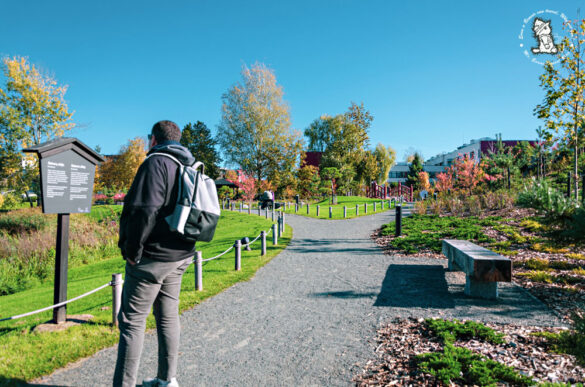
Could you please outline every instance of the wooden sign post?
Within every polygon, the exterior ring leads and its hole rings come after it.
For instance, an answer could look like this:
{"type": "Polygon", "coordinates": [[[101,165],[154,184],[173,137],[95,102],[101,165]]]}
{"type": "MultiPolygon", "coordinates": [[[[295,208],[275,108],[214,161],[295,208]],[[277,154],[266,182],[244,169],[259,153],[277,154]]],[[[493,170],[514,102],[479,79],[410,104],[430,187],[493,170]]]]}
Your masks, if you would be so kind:
{"type": "MultiPolygon", "coordinates": [[[[38,154],[41,179],[41,193],[43,213],[58,213],[54,291],[54,304],[62,303],[67,300],[67,287],[69,232],[69,213],[89,213],[91,210],[95,169],[98,164],[104,160],[101,156],[86,145],[74,138],[59,138],[23,150],[23,152],[29,152],[38,154]]],[[[58,324],[66,321],[66,304],[53,309],[53,322],[58,324]]]]}

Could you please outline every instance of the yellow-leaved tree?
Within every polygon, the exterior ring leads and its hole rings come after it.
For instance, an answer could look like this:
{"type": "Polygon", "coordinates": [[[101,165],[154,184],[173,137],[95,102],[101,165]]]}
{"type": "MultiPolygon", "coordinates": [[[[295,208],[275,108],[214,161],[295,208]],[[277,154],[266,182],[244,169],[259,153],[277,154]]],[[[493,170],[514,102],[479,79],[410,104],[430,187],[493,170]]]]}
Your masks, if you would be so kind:
{"type": "Polygon", "coordinates": [[[282,191],[288,183],[299,160],[302,144],[302,139],[299,133],[291,129],[288,104],[283,100],[283,89],[277,84],[274,72],[262,64],[255,64],[250,68],[244,67],[242,71],[242,81],[231,87],[222,97],[222,118],[218,128],[217,139],[228,163],[240,166],[247,174],[255,177],[262,189],[265,180],[274,181],[282,191]]]}
{"type": "Polygon", "coordinates": [[[106,161],[99,166],[98,183],[98,189],[109,188],[107,189],[128,190],[136,174],[139,167],[146,157],[146,145],[143,138],[137,137],[127,142],[129,143],[122,147],[118,155],[110,156],[106,156],[106,161]]]}
{"type": "Polygon", "coordinates": [[[29,186],[38,174],[36,170],[36,158],[25,164],[30,170],[28,174],[23,171],[21,149],[33,145],[61,136],[67,131],[73,128],[74,124],[71,120],[73,113],[69,111],[67,104],[64,98],[68,86],[59,86],[54,78],[41,73],[38,68],[30,64],[24,57],[15,57],[2,59],[2,69],[7,82],[0,89],[0,183],[10,186],[29,186]]]}

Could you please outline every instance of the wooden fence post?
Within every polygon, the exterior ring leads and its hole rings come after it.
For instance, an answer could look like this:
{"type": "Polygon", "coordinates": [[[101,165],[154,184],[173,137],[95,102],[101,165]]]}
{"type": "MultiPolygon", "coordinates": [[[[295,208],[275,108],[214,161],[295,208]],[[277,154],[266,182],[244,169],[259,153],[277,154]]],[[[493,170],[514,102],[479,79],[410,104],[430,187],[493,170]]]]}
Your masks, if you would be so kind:
{"type": "Polygon", "coordinates": [[[332,218],[332,208],[333,207],[329,206],[329,218],[332,218]]]}
{"type": "Polygon", "coordinates": [[[367,214],[367,203],[364,203],[364,214],[367,214]]]}
{"type": "Polygon", "coordinates": [[[261,233],[261,256],[266,255],[266,234],[264,230],[262,230],[261,233]]]}
{"type": "Polygon", "coordinates": [[[306,206],[306,212],[308,216],[310,210],[310,206],[308,202],[306,206]]]}
{"type": "Polygon", "coordinates": [[[236,271],[240,271],[241,269],[241,240],[237,239],[239,240],[236,240],[234,245],[235,247],[235,269],[236,271]]]}
{"type": "Polygon", "coordinates": [[[277,226],[278,225],[274,224],[272,226],[273,241],[273,245],[277,245],[278,241],[278,237],[276,228],[277,226]]]}
{"type": "Polygon", "coordinates": [[[112,289],[112,297],[113,301],[112,306],[112,322],[114,326],[118,327],[118,314],[120,310],[121,306],[122,294],[122,286],[123,282],[121,273],[112,274],[112,279],[111,283],[112,289]]]}
{"type": "Polygon", "coordinates": [[[360,215],[359,214],[359,204],[356,204],[356,210],[355,208],[356,212],[356,216],[360,215]]]}
{"type": "Polygon", "coordinates": [[[320,205],[317,205],[316,210],[316,215],[319,216],[320,210],[320,205]]]}
{"type": "Polygon", "coordinates": [[[196,251],[195,270],[195,290],[197,291],[201,291],[203,290],[202,279],[202,251],[196,251]]]}
{"type": "Polygon", "coordinates": [[[344,218],[347,218],[347,207],[345,206],[344,205],[343,210],[344,218]]]}
{"type": "Polygon", "coordinates": [[[374,202],[373,205],[373,211],[376,212],[376,202],[374,202]]]}

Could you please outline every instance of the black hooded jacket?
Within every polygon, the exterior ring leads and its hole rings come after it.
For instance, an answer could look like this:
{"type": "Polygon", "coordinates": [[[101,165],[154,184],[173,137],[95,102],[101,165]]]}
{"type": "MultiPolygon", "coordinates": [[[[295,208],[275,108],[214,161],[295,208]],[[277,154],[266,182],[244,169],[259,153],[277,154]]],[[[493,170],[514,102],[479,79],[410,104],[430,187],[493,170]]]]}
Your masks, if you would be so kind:
{"type": "MultiPolygon", "coordinates": [[[[165,218],[173,212],[177,200],[179,167],[176,162],[167,157],[155,155],[146,159],[140,167],[126,196],[120,222],[119,247],[124,258],[139,262],[142,257],[163,261],[179,261],[193,256],[195,252],[195,244],[182,239],[179,234],[171,232],[165,218]]],[[[175,157],[185,165],[192,165],[195,160],[189,150],[173,140],[155,146],[147,153],[167,153],[175,157]]]]}

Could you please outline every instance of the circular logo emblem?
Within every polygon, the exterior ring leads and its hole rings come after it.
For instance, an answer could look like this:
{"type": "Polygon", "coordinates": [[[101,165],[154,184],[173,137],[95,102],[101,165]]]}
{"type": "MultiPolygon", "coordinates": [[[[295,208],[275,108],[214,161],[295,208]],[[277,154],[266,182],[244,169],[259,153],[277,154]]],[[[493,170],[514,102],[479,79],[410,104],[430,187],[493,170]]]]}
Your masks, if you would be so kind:
{"type": "Polygon", "coordinates": [[[538,11],[523,20],[522,28],[519,35],[520,47],[524,55],[532,62],[542,65],[547,61],[555,64],[561,61],[558,55],[558,46],[565,35],[563,27],[570,22],[564,13],[547,9],[538,11]]]}

